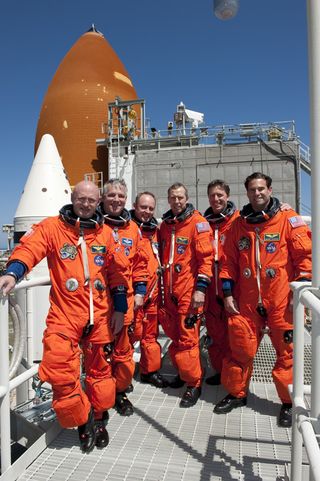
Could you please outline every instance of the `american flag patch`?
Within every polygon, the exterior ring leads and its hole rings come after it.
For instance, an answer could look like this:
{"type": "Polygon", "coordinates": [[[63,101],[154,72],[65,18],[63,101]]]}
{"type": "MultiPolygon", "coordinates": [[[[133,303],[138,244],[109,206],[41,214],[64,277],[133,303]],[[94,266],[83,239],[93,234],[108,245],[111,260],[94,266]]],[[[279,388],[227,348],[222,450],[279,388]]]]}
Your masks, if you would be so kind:
{"type": "Polygon", "coordinates": [[[198,232],[198,233],[210,231],[210,226],[208,222],[200,222],[202,223],[198,223],[196,224],[196,228],[198,232]]]}
{"type": "Polygon", "coordinates": [[[292,227],[293,228],[294,228],[306,225],[304,221],[301,216],[294,216],[288,219],[292,227]]]}

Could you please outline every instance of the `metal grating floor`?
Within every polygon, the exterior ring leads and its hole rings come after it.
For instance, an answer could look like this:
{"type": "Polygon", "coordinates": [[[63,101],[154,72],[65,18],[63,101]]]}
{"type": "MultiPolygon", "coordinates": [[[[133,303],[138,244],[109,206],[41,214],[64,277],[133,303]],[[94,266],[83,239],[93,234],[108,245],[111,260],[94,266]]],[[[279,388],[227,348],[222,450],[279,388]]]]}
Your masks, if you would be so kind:
{"type": "MultiPolygon", "coordinates": [[[[273,383],[272,374],[272,370],[275,363],[276,358],[275,351],[268,336],[265,336],[264,340],[261,344],[258,351],[254,361],[254,368],[252,377],[252,381],[267,383],[273,383]]],[[[304,349],[304,384],[311,384],[311,366],[312,362],[311,349],[311,344],[305,344],[304,349]]]]}
{"type": "MultiPolygon", "coordinates": [[[[235,410],[227,415],[217,415],[212,412],[213,405],[226,394],[222,387],[214,387],[204,384],[201,399],[193,408],[185,409],[179,408],[179,401],[184,389],[174,390],[170,388],[162,390],[134,381],[134,392],[128,395],[136,408],[133,416],[126,418],[120,416],[111,409],[108,429],[110,436],[110,445],[102,450],[95,449],[88,456],[79,450],[76,430],[65,430],[55,440],[33,463],[18,480],[21,481],[158,481],[283,481],[285,474],[285,464],[290,463],[290,446],[291,430],[277,427],[277,416],[279,409],[279,402],[274,385],[266,381],[262,382],[251,381],[248,406],[235,410]]],[[[268,342],[262,342],[257,362],[273,365],[268,342]]],[[[162,371],[168,376],[173,375],[171,364],[166,360],[162,371]]],[[[308,464],[305,456],[304,463],[308,464]]]]}
{"type": "Polygon", "coordinates": [[[111,440],[109,446],[102,450],[95,449],[88,455],[82,454],[79,448],[76,430],[65,430],[56,439],[22,475],[18,480],[51,481],[104,481],[207,481],[212,480],[279,481],[284,479],[285,463],[290,463],[290,430],[277,428],[276,417],[279,408],[277,396],[273,384],[252,383],[247,407],[235,410],[227,415],[217,415],[212,412],[213,403],[221,399],[224,394],[223,388],[205,386],[201,399],[192,409],[179,409],[179,398],[184,388],[177,390],[168,389],[164,391],[136,382],[134,392],[129,396],[135,406],[135,414],[127,418],[120,417],[113,409],[110,413],[109,432],[111,440]]]}

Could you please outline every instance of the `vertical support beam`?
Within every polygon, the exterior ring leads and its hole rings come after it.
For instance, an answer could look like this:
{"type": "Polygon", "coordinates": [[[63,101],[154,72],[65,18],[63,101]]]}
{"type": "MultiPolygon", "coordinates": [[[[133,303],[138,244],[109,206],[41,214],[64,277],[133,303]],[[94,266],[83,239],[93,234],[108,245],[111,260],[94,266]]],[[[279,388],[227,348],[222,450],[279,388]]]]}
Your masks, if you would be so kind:
{"type": "MultiPolygon", "coordinates": [[[[318,191],[320,179],[320,4],[319,0],[307,0],[308,36],[309,68],[310,111],[311,142],[312,190],[312,220],[313,242],[313,285],[318,288],[320,284],[320,208],[318,196],[318,191]]],[[[318,375],[320,355],[320,318],[313,310],[312,345],[312,381],[311,404],[311,417],[318,417],[320,413],[320,380],[318,375]]],[[[312,474],[309,479],[313,479],[312,474]]]]}
{"type": "Polygon", "coordinates": [[[313,284],[316,288],[320,286],[320,212],[319,195],[318,191],[320,183],[320,4],[319,0],[307,0],[308,34],[309,70],[310,109],[311,148],[312,182],[312,220],[313,242],[313,251],[315,254],[313,257],[313,284]]]}
{"type": "Polygon", "coordinates": [[[6,387],[6,394],[0,400],[0,427],[1,449],[1,473],[3,474],[11,465],[11,447],[10,424],[10,403],[9,380],[9,341],[8,337],[9,333],[8,324],[9,319],[8,316],[8,297],[4,297],[0,296],[0,324],[1,328],[0,343],[0,385],[6,387]]]}
{"type": "Polygon", "coordinates": [[[294,344],[294,353],[293,357],[294,361],[293,370],[293,391],[292,395],[293,401],[293,415],[292,438],[291,463],[291,481],[301,481],[302,477],[302,435],[298,428],[297,419],[298,410],[299,410],[295,404],[295,399],[303,399],[304,392],[304,305],[300,302],[301,288],[293,290],[293,298],[294,302],[293,306],[294,330],[294,336],[293,340],[294,344]]]}

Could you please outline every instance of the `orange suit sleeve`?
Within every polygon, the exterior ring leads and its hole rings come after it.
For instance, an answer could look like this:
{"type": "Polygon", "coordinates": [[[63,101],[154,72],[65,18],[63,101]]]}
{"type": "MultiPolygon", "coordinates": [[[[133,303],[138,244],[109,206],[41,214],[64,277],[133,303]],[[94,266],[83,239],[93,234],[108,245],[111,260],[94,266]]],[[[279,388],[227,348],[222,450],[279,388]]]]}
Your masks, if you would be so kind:
{"type": "Polygon", "coordinates": [[[195,252],[197,261],[198,269],[198,276],[206,278],[210,281],[212,274],[212,266],[214,258],[214,249],[212,231],[208,222],[204,220],[196,223],[195,228],[194,238],[195,252]]]}
{"type": "Polygon", "coordinates": [[[50,251],[51,240],[50,229],[51,221],[49,217],[38,224],[33,225],[31,229],[20,239],[20,243],[13,251],[9,260],[8,265],[14,261],[21,261],[27,268],[27,273],[44,258],[47,256],[50,251]]]}
{"type": "Polygon", "coordinates": [[[297,214],[292,215],[292,210],[287,213],[288,220],[287,218],[288,223],[287,227],[289,231],[288,242],[288,250],[294,266],[294,280],[305,279],[311,279],[312,275],[312,253],[311,230],[304,222],[302,218],[297,214]]]}
{"type": "Polygon", "coordinates": [[[142,241],[140,231],[137,235],[137,247],[136,252],[133,259],[132,274],[132,279],[134,286],[138,283],[143,283],[147,284],[149,279],[148,268],[149,256],[143,242],[142,241]]]}

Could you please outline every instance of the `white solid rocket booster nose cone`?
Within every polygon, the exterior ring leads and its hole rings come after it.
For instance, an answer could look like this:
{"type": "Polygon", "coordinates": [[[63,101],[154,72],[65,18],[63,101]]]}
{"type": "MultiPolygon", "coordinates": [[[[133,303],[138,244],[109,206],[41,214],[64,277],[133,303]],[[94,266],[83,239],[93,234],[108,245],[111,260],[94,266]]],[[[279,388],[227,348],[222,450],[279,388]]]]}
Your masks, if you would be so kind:
{"type": "Polygon", "coordinates": [[[63,165],[53,137],[49,134],[45,134],[42,138],[34,160],[18,206],[15,215],[14,223],[15,227],[15,242],[17,242],[23,233],[29,229],[31,225],[42,220],[45,217],[58,215],[60,207],[70,202],[71,188],[65,173],[63,165]]]}
{"type": "MultiPolygon", "coordinates": [[[[30,229],[32,225],[39,222],[46,217],[58,215],[60,208],[64,205],[70,203],[71,189],[67,178],[53,136],[46,134],[42,137],[20,200],[14,219],[14,243],[17,244],[26,231],[30,229]]],[[[40,360],[42,356],[42,333],[45,326],[45,321],[49,306],[49,286],[32,288],[33,324],[33,335],[27,347],[27,359],[34,360],[40,360]]],[[[44,259],[26,276],[31,279],[48,276],[48,268],[46,259],[44,259]]],[[[15,293],[17,301],[25,316],[27,311],[26,298],[23,291],[15,293]]]]}

